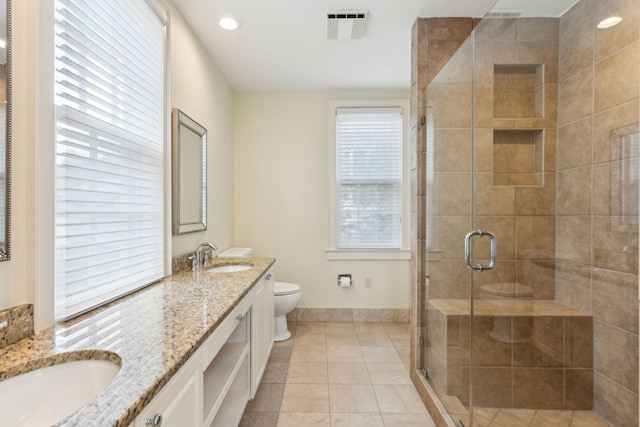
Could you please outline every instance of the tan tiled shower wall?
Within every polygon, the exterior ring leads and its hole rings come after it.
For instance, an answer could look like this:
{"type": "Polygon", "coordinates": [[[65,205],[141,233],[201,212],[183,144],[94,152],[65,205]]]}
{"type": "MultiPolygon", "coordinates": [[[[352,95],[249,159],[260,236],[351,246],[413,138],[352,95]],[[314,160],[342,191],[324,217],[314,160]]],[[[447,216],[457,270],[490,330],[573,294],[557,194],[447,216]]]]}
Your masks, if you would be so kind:
{"type": "Polygon", "coordinates": [[[470,347],[470,332],[469,301],[457,300],[430,300],[428,316],[429,329],[427,347],[432,384],[440,395],[456,396],[465,406],[469,406],[469,372],[473,372],[474,405],[485,407],[584,410],[592,407],[593,370],[592,349],[592,317],[586,313],[552,301],[525,301],[483,300],[474,302],[473,335],[473,368],[469,367],[470,347]]]}
{"type": "Polygon", "coordinates": [[[605,2],[582,0],[560,18],[558,128],[557,153],[557,266],[556,300],[594,314],[594,409],[619,427],[634,427],[638,425],[638,173],[638,152],[631,150],[630,135],[637,134],[640,111],[638,104],[640,65],[639,49],[640,3],[636,0],[617,0],[605,2]],[[597,29],[595,25],[607,16],[623,16],[620,25],[604,30],[597,29]]]}

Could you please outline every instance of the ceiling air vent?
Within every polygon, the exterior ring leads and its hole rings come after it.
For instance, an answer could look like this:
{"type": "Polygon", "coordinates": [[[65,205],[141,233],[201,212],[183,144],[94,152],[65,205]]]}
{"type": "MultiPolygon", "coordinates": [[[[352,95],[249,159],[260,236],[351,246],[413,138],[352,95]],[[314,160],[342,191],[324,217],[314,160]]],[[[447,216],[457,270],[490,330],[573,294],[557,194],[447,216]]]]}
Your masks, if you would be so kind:
{"type": "Polygon", "coordinates": [[[345,10],[341,11],[337,11],[327,12],[326,19],[327,39],[339,39],[343,40],[347,39],[360,38],[363,36],[367,14],[366,10],[345,10]]]}
{"type": "Polygon", "coordinates": [[[485,15],[485,18],[492,18],[513,19],[518,18],[521,16],[522,12],[512,11],[500,10],[496,10],[485,15]]]}

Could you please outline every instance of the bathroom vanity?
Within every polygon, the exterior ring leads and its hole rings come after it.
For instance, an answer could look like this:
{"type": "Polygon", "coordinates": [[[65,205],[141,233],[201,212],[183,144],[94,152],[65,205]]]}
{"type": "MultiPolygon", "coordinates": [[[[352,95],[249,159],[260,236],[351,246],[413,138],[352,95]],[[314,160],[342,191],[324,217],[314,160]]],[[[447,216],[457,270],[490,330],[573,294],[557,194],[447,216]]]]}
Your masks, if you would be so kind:
{"type": "Polygon", "coordinates": [[[58,324],[0,351],[0,380],[42,367],[70,361],[117,355],[114,359],[120,366],[120,371],[109,385],[93,400],[60,422],[58,426],[157,426],[170,427],[233,426],[238,424],[248,400],[255,396],[273,344],[273,259],[215,259],[214,265],[252,265],[247,271],[216,273],[203,270],[177,273],[139,291],[70,321],[58,324]]]}
{"type": "Polygon", "coordinates": [[[156,426],[170,426],[183,427],[198,426],[225,427],[238,425],[247,401],[254,397],[265,369],[273,342],[273,276],[271,272],[267,272],[250,291],[226,317],[223,321],[153,400],[136,419],[135,427],[156,426]]]}

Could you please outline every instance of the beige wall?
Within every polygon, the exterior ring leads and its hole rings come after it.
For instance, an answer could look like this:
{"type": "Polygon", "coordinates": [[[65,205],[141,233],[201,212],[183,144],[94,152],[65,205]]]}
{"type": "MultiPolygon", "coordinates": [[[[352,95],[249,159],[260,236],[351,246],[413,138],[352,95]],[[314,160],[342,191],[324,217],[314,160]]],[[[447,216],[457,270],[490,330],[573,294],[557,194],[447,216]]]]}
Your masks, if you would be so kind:
{"type": "MultiPolygon", "coordinates": [[[[209,203],[207,232],[172,237],[172,255],[191,251],[202,241],[214,241],[222,247],[232,246],[233,240],[233,153],[232,120],[233,91],[172,5],[171,32],[171,45],[180,47],[173,48],[171,54],[171,107],[178,107],[208,129],[208,177],[209,181],[208,196],[209,203]]],[[[36,112],[37,54],[36,47],[38,7],[36,0],[13,1],[14,37],[14,116],[12,166],[12,261],[0,263],[0,309],[37,300],[35,282],[36,213],[38,208],[36,197],[36,133],[37,123],[36,112]]]]}
{"type": "Polygon", "coordinates": [[[241,92],[236,94],[234,114],[235,162],[235,245],[254,247],[254,256],[277,257],[276,272],[277,280],[298,283],[303,288],[300,307],[317,308],[409,308],[409,261],[329,261],[325,250],[328,246],[329,234],[328,99],[385,98],[408,98],[409,93],[388,91],[355,93],[339,92],[241,92]],[[338,273],[353,274],[354,287],[343,289],[336,285],[338,273]],[[365,276],[373,277],[373,288],[364,288],[365,276]]]}
{"type": "Polygon", "coordinates": [[[172,6],[171,29],[171,107],[179,109],[207,129],[207,231],[191,233],[172,237],[172,256],[183,254],[195,250],[199,243],[206,241],[215,243],[222,249],[232,246],[234,222],[233,189],[233,131],[232,127],[233,91],[176,9],[172,6]]]}

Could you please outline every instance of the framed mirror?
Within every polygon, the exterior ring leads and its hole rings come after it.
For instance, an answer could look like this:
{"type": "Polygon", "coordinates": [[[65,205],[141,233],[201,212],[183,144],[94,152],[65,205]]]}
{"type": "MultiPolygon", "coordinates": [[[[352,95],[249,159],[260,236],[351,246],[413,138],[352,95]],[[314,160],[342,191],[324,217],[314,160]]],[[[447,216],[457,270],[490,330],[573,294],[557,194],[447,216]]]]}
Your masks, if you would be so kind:
{"type": "Polygon", "coordinates": [[[10,187],[11,181],[10,177],[11,167],[10,157],[11,133],[11,22],[10,18],[11,0],[0,0],[0,261],[10,260],[10,187]]]}
{"type": "Polygon", "coordinates": [[[172,113],[172,173],[173,231],[174,235],[206,230],[206,217],[207,205],[206,192],[207,178],[206,169],[207,157],[206,136],[207,130],[180,110],[173,108],[172,113]]]}

